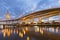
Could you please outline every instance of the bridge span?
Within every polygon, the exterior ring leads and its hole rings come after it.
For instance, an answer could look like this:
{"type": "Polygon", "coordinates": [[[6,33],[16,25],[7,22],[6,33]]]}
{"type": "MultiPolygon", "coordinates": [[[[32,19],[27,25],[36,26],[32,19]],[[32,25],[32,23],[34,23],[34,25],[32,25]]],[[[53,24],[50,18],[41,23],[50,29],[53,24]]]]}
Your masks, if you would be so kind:
{"type": "Polygon", "coordinates": [[[11,25],[16,23],[20,23],[20,24],[29,24],[33,22],[34,23],[35,22],[35,23],[40,23],[43,22],[43,19],[47,18],[48,21],[48,23],[50,20],[49,19],[50,17],[53,17],[53,16],[58,16],[58,20],[60,21],[60,8],[46,9],[47,10],[37,11],[37,12],[33,12],[33,13],[27,15],[22,17],[21,18],[13,19],[13,20],[2,20],[2,21],[0,21],[0,25],[11,25]],[[37,21],[34,21],[34,20],[37,20],[37,21]],[[36,19],[36,18],[38,18],[36,19]],[[37,19],[38,19],[38,20],[37,19]]]}
{"type": "Polygon", "coordinates": [[[22,17],[17,19],[19,21],[21,21],[26,23],[30,22],[28,23],[33,22],[34,22],[34,19],[37,18],[38,18],[38,21],[36,21],[41,23],[44,18],[47,18],[48,21],[50,21],[49,18],[55,16],[59,16],[59,19],[58,19],[60,22],[60,8],[51,8],[53,9],[48,9],[40,11],[34,12],[25,16],[22,17]]]}

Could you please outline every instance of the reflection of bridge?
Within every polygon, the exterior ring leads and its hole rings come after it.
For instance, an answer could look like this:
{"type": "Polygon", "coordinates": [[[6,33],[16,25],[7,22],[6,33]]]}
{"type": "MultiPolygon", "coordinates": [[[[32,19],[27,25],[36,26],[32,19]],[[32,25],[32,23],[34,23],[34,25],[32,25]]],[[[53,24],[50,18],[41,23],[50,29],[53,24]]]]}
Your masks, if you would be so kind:
{"type": "Polygon", "coordinates": [[[38,19],[39,20],[35,23],[39,22],[40,24],[44,18],[48,18],[47,19],[49,22],[49,17],[55,16],[58,15],[59,17],[59,21],[60,19],[60,8],[55,8],[53,9],[49,9],[41,11],[35,12],[30,14],[17,19],[13,20],[8,20],[0,21],[0,25],[7,25],[5,24],[9,25],[10,24],[11,25],[15,23],[24,23],[22,22],[27,23],[34,22],[34,18],[35,20],[38,20],[36,19],[35,18],[39,18],[38,19]]]}

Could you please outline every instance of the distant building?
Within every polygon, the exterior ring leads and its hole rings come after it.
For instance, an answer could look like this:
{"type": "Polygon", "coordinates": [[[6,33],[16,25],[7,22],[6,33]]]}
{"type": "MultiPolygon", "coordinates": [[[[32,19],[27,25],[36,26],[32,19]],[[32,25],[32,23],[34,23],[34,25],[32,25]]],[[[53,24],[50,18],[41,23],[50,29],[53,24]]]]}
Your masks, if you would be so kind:
{"type": "Polygon", "coordinates": [[[5,19],[8,20],[10,20],[10,15],[8,11],[7,11],[5,15],[5,19]]]}

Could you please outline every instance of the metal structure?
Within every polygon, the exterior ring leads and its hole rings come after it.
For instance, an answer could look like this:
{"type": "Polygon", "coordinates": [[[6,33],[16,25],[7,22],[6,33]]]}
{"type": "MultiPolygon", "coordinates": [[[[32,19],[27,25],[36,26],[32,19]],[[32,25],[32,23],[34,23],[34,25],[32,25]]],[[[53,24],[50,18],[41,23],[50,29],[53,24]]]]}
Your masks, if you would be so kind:
{"type": "Polygon", "coordinates": [[[60,8],[52,8],[54,9],[49,9],[45,10],[32,13],[23,17],[17,19],[17,20],[21,20],[23,22],[28,22],[29,19],[31,23],[32,21],[33,23],[34,18],[38,18],[39,19],[39,23],[40,21],[41,23],[43,18],[47,18],[58,15],[59,17],[59,21],[60,19],[60,8]]]}
{"type": "MultiPolygon", "coordinates": [[[[7,25],[5,24],[10,25],[11,25],[15,23],[24,23],[22,22],[28,23],[29,19],[31,21],[29,22],[34,22],[34,18],[38,18],[38,22],[42,22],[43,17],[44,18],[47,18],[58,15],[59,17],[59,21],[60,19],[60,8],[52,8],[54,9],[49,9],[41,11],[35,12],[30,14],[17,19],[9,20],[4,20],[0,21],[0,25],[7,25]]],[[[49,20],[49,19],[48,18],[48,20],[49,20]]]]}

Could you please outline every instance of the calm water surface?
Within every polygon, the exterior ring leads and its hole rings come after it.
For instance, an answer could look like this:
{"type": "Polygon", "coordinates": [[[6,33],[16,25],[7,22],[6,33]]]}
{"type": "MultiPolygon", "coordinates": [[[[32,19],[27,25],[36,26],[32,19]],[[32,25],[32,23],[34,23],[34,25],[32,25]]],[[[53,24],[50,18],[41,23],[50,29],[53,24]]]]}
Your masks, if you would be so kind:
{"type": "Polygon", "coordinates": [[[8,29],[10,28],[6,29],[1,29],[0,32],[0,40],[60,40],[60,27],[46,27],[34,26],[32,27],[28,26],[26,27],[14,28],[8,29]]]}

